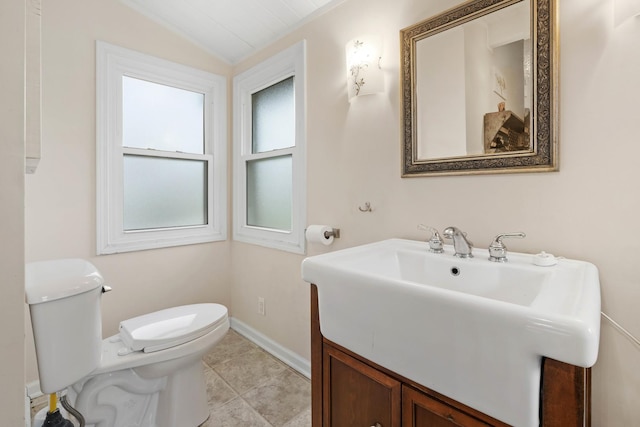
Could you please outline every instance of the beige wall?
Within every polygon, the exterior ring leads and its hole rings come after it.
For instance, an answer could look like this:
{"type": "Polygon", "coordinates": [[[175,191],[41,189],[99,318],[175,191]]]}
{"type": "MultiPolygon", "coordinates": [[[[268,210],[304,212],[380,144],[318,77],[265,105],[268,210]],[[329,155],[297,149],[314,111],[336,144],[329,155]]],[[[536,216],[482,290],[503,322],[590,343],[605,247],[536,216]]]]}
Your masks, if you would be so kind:
{"type": "MultiPolygon", "coordinates": [[[[591,261],[600,268],[604,311],[640,337],[640,316],[636,307],[640,290],[640,281],[633,268],[635,255],[640,251],[640,222],[635,219],[640,206],[640,173],[635,164],[640,152],[636,128],[640,67],[640,18],[614,29],[612,0],[561,0],[561,171],[556,173],[400,179],[399,29],[435,13],[444,0],[350,0],[232,69],[199,49],[114,1],[60,0],[43,4],[43,159],[35,176],[27,176],[26,243],[27,261],[65,257],[85,257],[97,265],[115,290],[103,299],[104,334],[114,333],[120,319],[166,306],[199,301],[219,301],[230,306],[235,317],[304,357],[309,357],[308,286],[300,278],[300,256],[240,243],[218,243],[95,257],[95,38],[224,75],[237,73],[304,38],[308,40],[308,223],[325,223],[342,228],[343,237],[330,248],[309,246],[310,255],[391,237],[424,238],[415,226],[422,222],[440,228],[457,224],[479,247],[486,246],[497,232],[525,230],[527,239],[510,243],[511,250],[530,252],[545,250],[559,255],[591,261]],[[386,93],[347,102],[343,45],[354,36],[376,32],[384,37],[383,65],[386,71],[386,93]],[[257,315],[257,297],[265,297],[267,317],[257,315]],[[357,207],[370,200],[374,213],[360,213],[357,207]]],[[[594,427],[633,425],[640,417],[640,351],[604,321],[599,361],[594,370],[594,427]]],[[[3,336],[22,342],[13,325],[21,323],[22,305],[16,320],[16,301],[2,299],[3,336]]],[[[3,366],[20,365],[21,351],[3,357],[3,366]]],[[[35,379],[33,351],[29,349],[27,381],[35,379]]]]}
{"type": "MultiPolygon", "coordinates": [[[[231,67],[180,37],[138,14],[118,1],[84,0],[43,1],[42,38],[43,66],[43,138],[42,159],[36,174],[26,177],[26,261],[73,257],[87,258],[97,266],[114,290],[103,298],[103,329],[105,336],[116,333],[119,320],[170,306],[197,302],[214,301],[230,306],[229,242],[222,242],[96,257],[96,240],[95,107],[95,43],[97,39],[225,76],[230,76],[231,67]]],[[[30,325],[27,318],[27,339],[28,350],[27,382],[37,379],[30,325]]]]}
{"type": "Polygon", "coordinates": [[[2,342],[2,352],[0,356],[0,410],[3,425],[12,426],[24,425],[24,414],[25,342],[23,330],[24,296],[23,286],[24,278],[24,94],[24,28],[25,11],[24,2],[17,0],[0,2],[0,52],[2,56],[0,70],[0,247],[0,338],[2,342]]]}
{"type": "MultiPolygon", "coordinates": [[[[637,101],[640,96],[640,17],[614,29],[612,0],[562,0],[560,14],[561,42],[561,124],[560,173],[416,178],[400,179],[399,30],[436,12],[439,1],[350,0],[236,67],[235,74],[303,38],[308,41],[308,223],[324,223],[341,228],[343,237],[330,248],[309,246],[308,255],[391,237],[425,238],[415,227],[419,222],[442,228],[452,224],[464,229],[478,247],[486,247],[497,233],[508,231],[526,231],[526,240],[509,242],[510,249],[533,253],[543,250],[567,257],[591,261],[600,268],[603,310],[634,334],[640,337],[640,279],[635,268],[640,247],[640,184],[637,101]],[[386,71],[386,92],[347,103],[343,44],[355,36],[374,32],[384,37],[383,65],[386,71]],[[357,207],[370,200],[374,213],[360,213],[357,207]]],[[[308,287],[300,278],[300,256],[233,243],[233,315],[298,353],[308,358],[308,287]],[[267,317],[257,315],[257,296],[266,297],[267,317]]],[[[600,358],[594,370],[594,426],[605,427],[636,425],[640,417],[640,349],[603,321],[600,358]]]]}

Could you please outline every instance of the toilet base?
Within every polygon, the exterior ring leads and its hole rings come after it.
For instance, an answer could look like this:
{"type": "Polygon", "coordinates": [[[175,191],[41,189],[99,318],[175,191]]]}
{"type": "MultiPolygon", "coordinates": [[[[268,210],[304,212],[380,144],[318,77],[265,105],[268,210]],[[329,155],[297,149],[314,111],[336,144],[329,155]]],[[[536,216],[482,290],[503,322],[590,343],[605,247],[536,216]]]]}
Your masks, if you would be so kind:
{"type": "Polygon", "coordinates": [[[196,427],[205,422],[209,417],[204,370],[200,357],[186,364],[181,360],[182,367],[168,375],[160,378],[150,378],[139,374],[135,368],[100,374],[88,378],[77,383],[68,389],[69,401],[85,418],[85,427],[173,427],[177,426],[196,427]]]}
{"type": "MultiPolygon", "coordinates": [[[[43,427],[47,414],[49,410],[48,406],[38,411],[33,417],[31,423],[31,427],[43,427]]],[[[64,408],[59,408],[60,412],[64,418],[70,421],[74,427],[78,426],[77,421],[69,414],[68,414],[64,408]]]]}

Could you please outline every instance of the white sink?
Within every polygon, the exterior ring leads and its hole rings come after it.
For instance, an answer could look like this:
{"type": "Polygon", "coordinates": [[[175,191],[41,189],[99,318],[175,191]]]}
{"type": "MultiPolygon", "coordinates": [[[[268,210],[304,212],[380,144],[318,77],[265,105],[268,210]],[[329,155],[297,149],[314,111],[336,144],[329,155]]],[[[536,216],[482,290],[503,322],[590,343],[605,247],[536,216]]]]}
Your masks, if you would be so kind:
{"type": "Polygon", "coordinates": [[[304,281],[317,285],[321,332],[326,338],[374,362],[423,385],[514,426],[539,426],[538,414],[541,361],[542,356],[582,367],[591,367],[597,359],[600,327],[600,288],[597,268],[588,262],[560,259],[555,266],[543,267],[533,265],[533,254],[509,253],[507,263],[489,262],[487,250],[474,249],[474,258],[462,259],[454,257],[452,247],[446,245],[444,254],[429,253],[427,243],[400,239],[392,239],[306,258],[301,265],[304,281]]]}

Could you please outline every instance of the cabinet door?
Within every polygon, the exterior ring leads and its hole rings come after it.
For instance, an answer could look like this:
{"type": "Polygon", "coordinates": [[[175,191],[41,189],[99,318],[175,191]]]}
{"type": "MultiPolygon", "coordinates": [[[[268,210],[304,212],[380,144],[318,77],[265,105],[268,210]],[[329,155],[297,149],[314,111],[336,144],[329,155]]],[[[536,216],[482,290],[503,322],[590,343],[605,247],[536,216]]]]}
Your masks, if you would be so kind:
{"type": "Polygon", "coordinates": [[[400,427],[401,395],[401,383],[369,366],[330,346],[324,345],[324,380],[324,427],[400,427]]]}
{"type": "Polygon", "coordinates": [[[484,422],[464,412],[419,391],[407,386],[402,386],[402,427],[409,427],[484,427],[492,425],[484,422]]]}

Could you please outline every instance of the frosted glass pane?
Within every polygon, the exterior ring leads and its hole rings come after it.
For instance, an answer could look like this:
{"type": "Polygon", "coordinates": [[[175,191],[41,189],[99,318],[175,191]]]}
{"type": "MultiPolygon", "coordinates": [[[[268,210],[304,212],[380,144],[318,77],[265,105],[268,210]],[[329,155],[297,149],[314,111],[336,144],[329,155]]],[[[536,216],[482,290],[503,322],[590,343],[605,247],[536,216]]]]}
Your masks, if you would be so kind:
{"type": "Polygon", "coordinates": [[[257,153],[295,146],[295,113],[293,76],[278,83],[253,94],[252,99],[252,152],[257,153]]]}
{"type": "Polygon", "coordinates": [[[129,155],[124,155],[124,230],[134,230],[203,225],[207,223],[207,161],[149,157],[129,155]]]}
{"type": "Polygon", "coordinates": [[[189,153],[204,154],[204,94],[124,76],[122,80],[123,88],[123,146],[134,148],[153,149],[173,152],[177,151],[189,153]]]}
{"type": "Polygon", "coordinates": [[[292,227],[292,159],[290,155],[250,161],[247,164],[247,225],[289,231],[292,227]]]}

